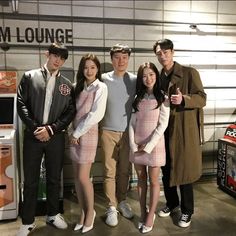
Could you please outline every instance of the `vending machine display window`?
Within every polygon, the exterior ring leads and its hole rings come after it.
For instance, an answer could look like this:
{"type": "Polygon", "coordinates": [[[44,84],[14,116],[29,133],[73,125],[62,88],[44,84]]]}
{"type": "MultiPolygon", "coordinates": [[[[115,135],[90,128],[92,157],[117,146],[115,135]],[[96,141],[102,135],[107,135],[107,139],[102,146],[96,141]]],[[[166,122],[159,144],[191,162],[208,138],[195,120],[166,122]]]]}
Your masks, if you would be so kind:
{"type": "Polygon", "coordinates": [[[14,103],[14,98],[12,97],[1,97],[0,100],[0,106],[2,113],[1,111],[0,120],[0,124],[13,124],[14,116],[14,109],[13,111],[14,103]]]}
{"type": "Polygon", "coordinates": [[[0,97],[0,111],[1,109],[0,118],[0,129],[16,129],[17,116],[16,115],[16,95],[14,94],[1,94],[0,97]]]}

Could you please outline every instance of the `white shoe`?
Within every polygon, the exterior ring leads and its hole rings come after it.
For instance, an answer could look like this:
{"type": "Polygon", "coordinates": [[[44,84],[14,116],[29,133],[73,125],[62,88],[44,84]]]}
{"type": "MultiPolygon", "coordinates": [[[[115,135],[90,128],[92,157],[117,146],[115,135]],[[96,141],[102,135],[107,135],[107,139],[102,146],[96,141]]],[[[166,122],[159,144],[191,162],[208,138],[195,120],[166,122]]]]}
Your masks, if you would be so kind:
{"type": "Polygon", "coordinates": [[[16,235],[17,236],[25,236],[29,235],[29,233],[35,229],[36,225],[34,224],[30,224],[24,225],[22,224],[19,230],[16,235]]]}
{"type": "Polygon", "coordinates": [[[96,216],[96,212],[94,209],[94,213],[92,223],[90,226],[86,226],[84,225],[82,229],[82,233],[85,233],[93,229],[94,225],[94,221],[96,216]]]}
{"type": "Polygon", "coordinates": [[[130,206],[126,201],[121,201],[118,205],[118,209],[124,217],[129,219],[133,218],[134,215],[130,206]]]}
{"type": "Polygon", "coordinates": [[[141,229],[141,233],[145,234],[146,233],[151,232],[153,228],[155,219],[156,217],[155,213],[153,219],[153,225],[151,226],[146,226],[144,223],[141,229]]]}
{"type": "Polygon", "coordinates": [[[189,227],[191,223],[191,215],[187,214],[182,214],[178,223],[179,226],[183,228],[189,227]]]}
{"type": "Polygon", "coordinates": [[[145,222],[138,222],[138,229],[141,229],[143,227],[144,223],[145,222]]]}
{"type": "MultiPolygon", "coordinates": [[[[138,223],[138,228],[139,230],[142,229],[142,228],[144,224],[144,222],[140,221],[138,223]]],[[[146,206],[146,215],[149,211],[149,208],[150,207],[146,206]]]]}
{"type": "Polygon", "coordinates": [[[46,223],[56,227],[56,228],[61,229],[66,229],[68,226],[64,219],[61,215],[62,214],[58,214],[54,216],[47,216],[46,219],[46,223]]]}
{"type": "Polygon", "coordinates": [[[118,224],[118,212],[114,206],[111,206],[111,208],[110,206],[106,212],[106,221],[105,221],[107,225],[114,227],[115,226],[118,224]]]}
{"type": "Polygon", "coordinates": [[[76,224],[75,228],[74,226],[74,231],[77,231],[83,228],[83,224],[76,224]]]}
{"type": "Polygon", "coordinates": [[[166,206],[164,207],[158,212],[158,216],[161,217],[166,217],[170,215],[171,213],[175,212],[180,208],[178,206],[172,209],[170,209],[170,208],[166,206]]]}

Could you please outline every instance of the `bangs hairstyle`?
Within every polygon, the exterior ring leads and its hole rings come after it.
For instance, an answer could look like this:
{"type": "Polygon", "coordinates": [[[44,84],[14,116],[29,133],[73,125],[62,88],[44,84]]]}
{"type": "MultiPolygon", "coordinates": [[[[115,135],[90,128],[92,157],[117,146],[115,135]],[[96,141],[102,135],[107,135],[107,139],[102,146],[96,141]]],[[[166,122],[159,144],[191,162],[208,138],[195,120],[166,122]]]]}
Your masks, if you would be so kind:
{"type": "Polygon", "coordinates": [[[49,54],[53,54],[57,55],[66,60],[68,57],[68,49],[63,44],[59,43],[54,43],[50,45],[48,49],[49,54]]]}
{"type": "Polygon", "coordinates": [[[131,53],[131,50],[128,45],[118,44],[114,45],[110,50],[110,53],[111,59],[112,57],[114,54],[114,53],[119,52],[126,54],[128,54],[130,57],[131,53]]]}
{"type": "Polygon", "coordinates": [[[159,45],[162,50],[166,50],[170,49],[172,51],[174,47],[173,42],[171,40],[167,39],[161,39],[163,40],[158,40],[153,46],[153,50],[156,55],[156,49],[158,45],[159,45]]]}
{"type": "Polygon", "coordinates": [[[97,67],[98,71],[95,77],[101,81],[102,81],[101,76],[101,67],[100,62],[96,55],[90,53],[85,55],[81,58],[79,65],[78,70],[76,77],[75,95],[77,96],[84,88],[84,83],[86,79],[85,75],[84,77],[84,72],[86,61],[89,60],[93,61],[97,67]]]}
{"type": "Polygon", "coordinates": [[[149,68],[154,71],[154,72],[156,75],[156,81],[153,88],[153,94],[157,101],[157,103],[158,103],[156,108],[157,108],[162,104],[164,100],[164,96],[161,90],[160,85],[159,73],[157,67],[151,62],[146,62],[141,65],[140,66],[137,73],[136,92],[134,101],[132,105],[134,112],[137,112],[138,110],[138,106],[140,102],[144,97],[145,93],[146,93],[147,89],[143,82],[143,72],[145,68],[149,68]]]}

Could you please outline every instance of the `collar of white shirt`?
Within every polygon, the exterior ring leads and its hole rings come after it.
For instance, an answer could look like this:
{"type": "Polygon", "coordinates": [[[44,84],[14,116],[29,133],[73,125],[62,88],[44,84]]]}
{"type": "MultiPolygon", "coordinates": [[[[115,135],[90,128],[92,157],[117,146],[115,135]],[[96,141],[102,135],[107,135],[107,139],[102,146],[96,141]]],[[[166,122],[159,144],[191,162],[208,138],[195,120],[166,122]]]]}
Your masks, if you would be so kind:
{"type": "Polygon", "coordinates": [[[92,82],[94,83],[91,83],[88,87],[86,81],[84,83],[84,89],[88,90],[94,88],[92,87],[96,87],[96,85],[100,82],[98,81],[100,80],[96,79],[92,82]]]}
{"type": "Polygon", "coordinates": [[[44,67],[47,72],[47,79],[49,79],[51,77],[56,77],[57,73],[58,75],[58,70],[57,70],[51,74],[48,69],[46,64],[45,63],[44,67]]]}

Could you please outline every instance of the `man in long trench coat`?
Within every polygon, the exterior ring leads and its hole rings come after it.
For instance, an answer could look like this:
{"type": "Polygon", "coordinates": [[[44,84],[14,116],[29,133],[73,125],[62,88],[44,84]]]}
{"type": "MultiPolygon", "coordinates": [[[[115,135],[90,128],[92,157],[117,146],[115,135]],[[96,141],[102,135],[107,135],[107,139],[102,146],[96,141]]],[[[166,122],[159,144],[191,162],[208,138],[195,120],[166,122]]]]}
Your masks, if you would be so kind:
{"type": "Polygon", "coordinates": [[[188,227],[191,222],[191,217],[194,212],[194,205],[193,188],[192,183],[200,178],[202,170],[202,160],[201,145],[203,130],[203,108],[206,104],[206,95],[204,91],[200,76],[197,70],[191,67],[183,66],[173,60],[174,52],[173,42],[167,38],[156,42],[153,47],[154,52],[157,56],[159,62],[163,67],[161,74],[161,85],[163,90],[170,99],[170,115],[168,128],[165,133],[166,149],[166,165],[162,167],[164,191],[166,200],[166,206],[157,213],[161,217],[166,217],[180,205],[181,212],[181,216],[178,223],[179,227],[188,227]],[[181,200],[179,201],[177,190],[178,185],[180,189],[181,200]]]}

